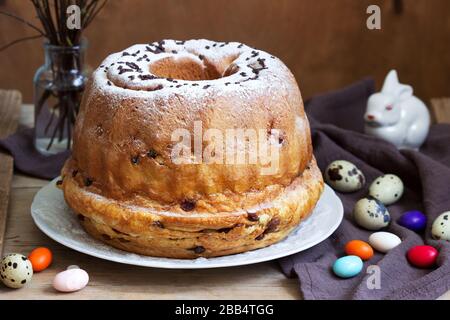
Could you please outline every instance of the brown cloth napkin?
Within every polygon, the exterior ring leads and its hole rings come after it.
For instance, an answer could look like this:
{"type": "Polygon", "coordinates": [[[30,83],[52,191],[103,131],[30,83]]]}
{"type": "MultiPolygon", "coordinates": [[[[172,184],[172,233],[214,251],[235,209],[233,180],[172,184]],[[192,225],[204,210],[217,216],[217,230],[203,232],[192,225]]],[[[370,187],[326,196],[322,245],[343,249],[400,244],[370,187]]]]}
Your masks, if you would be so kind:
{"type": "Polygon", "coordinates": [[[311,125],[315,155],[322,173],[330,162],[339,159],[351,161],[359,167],[366,176],[367,184],[362,190],[349,194],[337,193],[343,203],[345,215],[341,225],[332,236],[316,246],[303,252],[281,259],[280,264],[283,271],[288,277],[299,277],[301,293],[305,299],[435,299],[450,289],[450,242],[432,240],[431,235],[431,226],[434,220],[440,213],[450,210],[450,125],[433,125],[427,140],[420,152],[405,150],[400,151],[388,142],[363,134],[363,116],[368,96],[374,91],[373,80],[367,79],[344,89],[312,98],[306,104],[306,109],[311,125]],[[403,197],[396,203],[388,207],[393,222],[384,230],[397,234],[403,243],[386,254],[376,253],[372,259],[365,262],[363,270],[358,276],[348,279],[340,279],[332,273],[331,268],[334,261],[345,254],[343,248],[348,240],[359,239],[366,241],[371,233],[357,226],[352,220],[352,210],[356,201],[367,195],[370,183],[382,173],[393,173],[401,177],[406,187],[403,197]],[[410,265],[406,258],[406,251],[413,246],[424,244],[435,246],[440,251],[436,269],[419,269],[410,265]],[[420,210],[425,213],[428,219],[426,231],[422,234],[418,234],[397,224],[397,220],[403,212],[414,209],[420,210]],[[369,265],[378,265],[380,269],[380,289],[369,289],[366,281],[372,276],[365,271],[369,265]]]}
{"type": "Polygon", "coordinates": [[[0,139],[0,150],[5,150],[13,156],[14,160],[14,165],[17,170],[23,173],[40,178],[47,179],[52,179],[58,176],[65,161],[70,156],[70,151],[66,151],[55,155],[51,155],[47,156],[40,153],[35,149],[33,141],[33,129],[27,128],[23,128],[4,139],[0,139]]]}

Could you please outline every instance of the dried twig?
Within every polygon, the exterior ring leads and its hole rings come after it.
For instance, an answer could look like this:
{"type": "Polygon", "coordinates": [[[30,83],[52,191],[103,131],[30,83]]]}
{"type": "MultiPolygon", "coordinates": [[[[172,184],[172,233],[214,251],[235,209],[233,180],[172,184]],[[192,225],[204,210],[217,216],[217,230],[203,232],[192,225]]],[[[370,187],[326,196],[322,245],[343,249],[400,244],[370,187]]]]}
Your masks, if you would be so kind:
{"type": "Polygon", "coordinates": [[[0,14],[2,14],[6,16],[10,17],[23,23],[35,30],[39,32],[42,36],[46,36],[44,32],[39,28],[32,24],[22,18],[8,12],[7,12],[0,10],[0,14]]]}
{"type": "Polygon", "coordinates": [[[35,36],[22,37],[24,38],[17,39],[1,47],[0,48],[0,52],[18,43],[29,40],[41,38],[44,37],[41,35],[33,35],[35,36]]]}
{"type": "MultiPolygon", "coordinates": [[[[37,35],[14,40],[0,48],[0,52],[15,44],[26,40],[44,37],[47,39],[47,43],[56,47],[69,48],[81,45],[82,33],[90,24],[106,4],[108,0],[30,0],[41,23],[42,29],[11,13],[0,11],[0,13],[24,23],[40,33],[37,35]],[[66,24],[67,18],[66,10],[71,5],[79,5],[81,16],[81,29],[68,29],[66,24]]],[[[44,129],[45,134],[51,133],[49,142],[46,150],[50,150],[56,139],[60,142],[67,137],[67,148],[70,148],[72,134],[72,130],[76,115],[78,111],[82,92],[85,87],[77,87],[70,90],[60,90],[58,84],[65,83],[72,80],[67,78],[68,70],[78,69],[82,73],[81,58],[75,50],[73,54],[63,53],[52,60],[53,82],[46,83],[40,97],[36,102],[36,114],[40,114],[51,99],[56,100],[55,104],[49,107],[51,114],[44,129]]]]}
{"type": "MultiPolygon", "coordinates": [[[[42,25],[42,29],[29,22],[22,18],[11,13],[0,10],[0,14],[10,17],[23,23],[35,30],[43,37],[47,38],[49,43],[53,45],[64,46],[75,46],[79,45],[81,40],[83,31],[89,26],[109,0],[30,0],[34,7],[37,15],[42,25]],[[81,14],[81,28],[72,30],[67,28],[66,23],[67,16],[66,11],[67,7],[74,4],[79,6],[81,14]]],[[[14,44],[28,39],[23,38],[13,41],[11,44],[3,46],[0,51],[5,49],[14,44]]]]}

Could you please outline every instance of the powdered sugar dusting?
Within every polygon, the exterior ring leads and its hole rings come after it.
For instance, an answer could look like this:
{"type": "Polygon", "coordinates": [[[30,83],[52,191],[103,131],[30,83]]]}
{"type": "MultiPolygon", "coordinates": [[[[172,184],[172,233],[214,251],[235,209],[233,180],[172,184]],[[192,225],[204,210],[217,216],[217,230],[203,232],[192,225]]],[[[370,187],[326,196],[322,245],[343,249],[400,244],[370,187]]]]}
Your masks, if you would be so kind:
{"type": "Polygon", "coordinates": [[[278,59],[264,51],[258,50],[237,42],[216,42],[202,39],[185,41],[173,40],[164,40],[148,44],[140,44],[134,45],[120,52],[109,55],[94,73],[94,86],[112,98],[168,99],[171,95],[181,96],[188,102],[211,94],[211,90],[220,95],[231,91],[236,95],[245,95],[249,90],[265,92],[271,87],[281,86],[289,73],[286,66],[278,59]],[[165,58],[180,59],[189,59],[202,66],[206,61],[214,66],[220,72],[222,77],[210,80],[185,80],[160,77],[150,72],[151,64],[165,58]],[[234,73],[227,73],[231,67],[234,73]]]}

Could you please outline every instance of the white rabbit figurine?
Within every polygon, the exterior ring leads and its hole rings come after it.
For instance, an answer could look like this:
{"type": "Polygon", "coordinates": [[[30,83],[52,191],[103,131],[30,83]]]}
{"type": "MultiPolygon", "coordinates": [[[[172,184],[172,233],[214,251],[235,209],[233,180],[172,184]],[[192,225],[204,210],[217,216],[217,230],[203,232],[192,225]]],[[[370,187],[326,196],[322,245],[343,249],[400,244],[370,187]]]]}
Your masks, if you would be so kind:
{"type": "Polygon", "coordinates": [[[376,136],[394,144],[400,149],[413,149],[418,150],[425,140],[428,134],[430,123],[430,117],[429,112],[425,104],[419,99],[413,95],[413,90],[411,86],[399,83],[396,70],[391,70],[386,77],[381,92],[373,94],[368,98],[367,109],[364,117],[365,121],[365,132],[370,135],[376,136]]]}

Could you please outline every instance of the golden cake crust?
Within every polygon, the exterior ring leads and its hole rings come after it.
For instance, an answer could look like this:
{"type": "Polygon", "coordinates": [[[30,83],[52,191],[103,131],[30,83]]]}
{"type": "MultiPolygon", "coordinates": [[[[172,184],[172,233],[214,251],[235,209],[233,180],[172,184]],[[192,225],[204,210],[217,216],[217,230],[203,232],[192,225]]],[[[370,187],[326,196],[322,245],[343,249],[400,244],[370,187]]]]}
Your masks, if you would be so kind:
{"type": "MultiPolygon", "coordinates": [[[[280,192],[274,197],[253,207],[237,208],[233,211],[208,213],[194,211],[181,213],[159,210],[148,206],[142,207],[141,199],[131,199],[125,202],[106,198],[95,192],[95,188],[86,187],[70,174],[65,175],[62,185],[67,203],[79,216],[81,223],[92,236],[117,248],[146,255],[177,258],[211,257],[232,254],[264,247],[280,240],[287,236],[289,232],[311,213],[323,190],[323,180],[314,158],[301,175],[294,179],[288,187],[280,186],[280,192]]],[[[66,166],[64,172],[71,172],[70,166],[66,166]]],[[[267,190],[261,190],[257,193],[265,193],[267,190]]]]}
{"type": "MultiPolygon", "coordinates": [[[[235,42],[213,47],[214,42],[205,40],[192,40],[179,44],[172,40],[164,40],[164,52],[154,54],[147,49],[148,45],[135,45],[121,52],[110,55],[95,72],[84,94],[74,131],[73,158],[80,168],[79,173],[99,186],[106,195],[118,199],[126,199],[130,193],[140,193],[163,204],[186,199],[199,200],[206,194],[233,192],[239,193],[254,189],[262,189],[271,184],[287,185],[304,169],[311,159],[312,151],[310,131],[299,89],[292,74],[280,60],[263,51],[253,49],[235,42]],[[278,129],[281,135],[279,141],[281,149],[277,174],[260,174],[267,165],[261,163],[233,164],[229,165],[208,163],[176,164],[172,161],[172,153],[175,143],[172,135],[176,130],[185,129],[193,135],[195,122],[200,123],[203,132],[212,129],[222,132],[233,128],[263,130],[270,140],[272,129],[278,129]],[[222,77],[197,81],[174,79],[148,73],[152,65],[169,58],[175,59],[170,70],[187,69],[194,75],[196,70],[189,64],[178,62],[188,59],[199,68],[212,69],[222,77]],[[134,71],[126,63],[138,66],[140,71],[134,71]]],[[[203,151],[208,144],[204,140],[202,146],[203,151]]],[[[217,148],[216,153],[226,153],[217,148]]],[[[186,74],[173,73],[179,77],[186,74]]]]}
{"type": "MultiPolygon", "coordinates": [[[[75,126],[73,152],[64,167],[62,188],[68,205],[79,215],[86,230],[92,235],[118,248],[147,255],[180,258],[210,257],[236,253],[263,247],[282,239],[303,219],[312,211],[323,189],[323,179],[313,156],[309,124],[303,108],[303,102],[295,79],[287,67],[277,58],[267,53],[236,42],[222,43],[205,40],[178,41],[164,40],[153,44],[136,45],[107,57],[94,73],[85,91],[75,126]],[[228,163],[228,152],[235,147],[227,145],[222,146],[217,140],[196,142],[197,123],[201,125],[201,133],[212,129],[226,136],[229,129],[251,130],[257,134],[258,142],[264,141],[278,156],[274,172],[266,173],[271,164],[263,161],[239,163],[228,163]],[[172,135],[181,129],[189,134],[189,153],[184,154],[186,162],[176,163],[173,157],[174,151],[179,146],[172,135]],[[222,157],[222,162],[212,163],[202,161],[203,151],[214,146],[214,156],[222,157]]],[[[242,150],[251,148],[249,137],[237,143],[235,148],[242,150]]]]}

